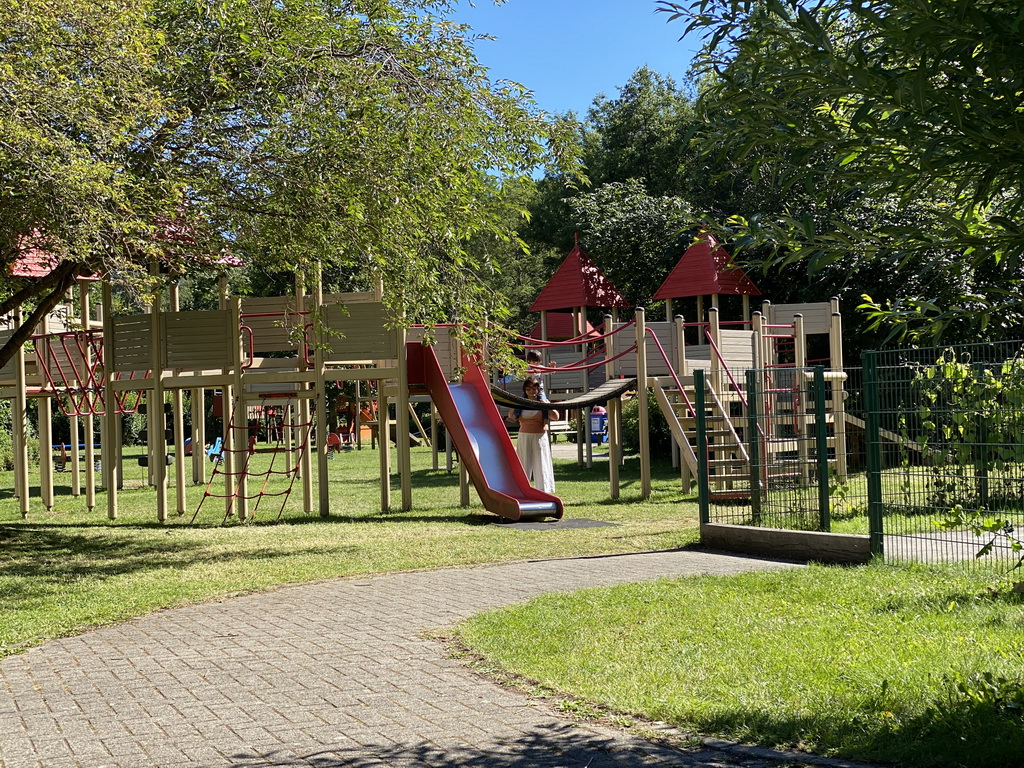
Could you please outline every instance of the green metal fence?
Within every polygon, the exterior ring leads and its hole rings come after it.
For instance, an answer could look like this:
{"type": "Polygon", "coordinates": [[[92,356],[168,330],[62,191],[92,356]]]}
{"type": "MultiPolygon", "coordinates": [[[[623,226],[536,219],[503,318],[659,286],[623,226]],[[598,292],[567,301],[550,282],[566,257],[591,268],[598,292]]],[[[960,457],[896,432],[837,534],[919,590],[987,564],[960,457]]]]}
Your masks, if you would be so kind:
{"type": "Polygon", "coordinates": [[[865,353],[863,369],[779,368],[747,372],[744,384],[718,400],[728,400],[733,427],[745,448],[741,452],[724,440],[700,375],[696,389],[699,433],[701,509],[704,521],[799,530],[869,534],[873,552],[893,560],[973,560],[985,544],[993,544],[982,562],[1011,566],[1021,555],[1012,548],[1017,529],[1024,537],[1024,359],[1019,342],[865,353]]]}

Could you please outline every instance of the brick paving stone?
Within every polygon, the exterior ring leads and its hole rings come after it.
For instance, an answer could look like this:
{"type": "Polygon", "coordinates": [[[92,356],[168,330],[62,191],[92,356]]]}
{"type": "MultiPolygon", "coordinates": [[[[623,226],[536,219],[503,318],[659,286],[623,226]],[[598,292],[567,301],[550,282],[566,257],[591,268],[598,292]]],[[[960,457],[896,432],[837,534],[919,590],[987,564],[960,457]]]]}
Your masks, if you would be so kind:
{"type": "Polygon", "coordinates": [[[725,574],[795,565],[749,558],[690,551],[535,561],[462,570],[455,569],[309,584],[156,613],[116,626],[53,642],[0,662],[0,767],[11,768],[58,765],[128,767],[290,766],[336,768],[642,768],[657,766],[700,768],[751,761],[714,749],[684,752],[595,724],[571,724],[514,691],[495,686],[446,656],[441,645],[424,637],[425,631],[446,627],[483,610],[519,602],[546,592],[705,573],[725,574]]]}

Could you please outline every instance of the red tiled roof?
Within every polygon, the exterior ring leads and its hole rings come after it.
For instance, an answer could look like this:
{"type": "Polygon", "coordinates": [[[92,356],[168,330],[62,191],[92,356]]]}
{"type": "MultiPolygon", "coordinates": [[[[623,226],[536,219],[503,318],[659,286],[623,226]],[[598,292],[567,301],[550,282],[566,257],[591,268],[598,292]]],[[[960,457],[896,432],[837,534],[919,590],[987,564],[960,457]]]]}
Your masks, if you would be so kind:
{"type": "MultiPolygon", "coordinates": [[[[547,316],[547,340],[564,340],[577,337],[579,333],[573,326],[573,313],[559,312],[549,312],[547,316]]],[[[541,325],[539,321],[531,331],[530,336],[537,339],[541,338],[541,325]]],[[[585,325],[586,335],[598,335],[589,321],[585,325]]]]}
{"type": "MultiPolygon", "coordinates": [[[[23,238],[19,245],[20,252],[11,267],[11,276],[25,278],[44,278],[57,267],[61,260],[57,255],[45,249],[45,239],[37,232],[30,237],[23,238]]],[[[175,222],[163,220],[159,222],[161,228],[154,237],[156,241],[186,245],[194,245],[195,241],[186,228],[175,222]]],[[[209,266],[233,267],[241,267],[246,265],[244,260],[227,252],[223,252],[216,256],[201,255],[196,258],[209,266]]],[[[94,274],[78,278],[82,280],[98,280],[98,276],[94,274]]]]}
{"type": "Polygon", "coordinates": [[[531,307],[529,311],[561,310],[579,307],[595,307],[599,308],[628,307],[628,303],[592,260],[579,246],[578,241],[551,278],[531,307]]]}
{"type": "Polygon", "coordinates": [[[731,257],[712,235],[704,234],[698,242],[690,246],[653,296],[654,300],[719,294],[724,295],[743,295],[760,296],[761,292],[739,267],[729,268],[731,257]]]}
{"type": "Polygon", "coordinates": [[[15,277],[28,278],[42,278],[50,274],[59,264],[59,258],[54,254],[33,245],[26,244],[21,250],[11,267],[11,275],[15,277]]]}

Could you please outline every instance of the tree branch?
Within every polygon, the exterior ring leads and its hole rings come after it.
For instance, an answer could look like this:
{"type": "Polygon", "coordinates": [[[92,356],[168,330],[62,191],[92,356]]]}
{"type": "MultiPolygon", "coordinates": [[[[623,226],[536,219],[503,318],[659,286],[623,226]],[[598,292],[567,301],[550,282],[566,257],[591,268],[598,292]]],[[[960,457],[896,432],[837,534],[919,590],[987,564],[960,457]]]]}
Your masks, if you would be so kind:
{"type": "Polygon", "coordinates": [[[7,315],[30,299],[42,293],[64,279],[71,273],[76,273],[83,266],[72,262],[63,262],[45,277],[33,280],[6,299],[0,302],[0,318],[7,315]]]}
{"type": "Polygon", "coordinates": [[[18,349],[29,340],[38,324],[63,298],[73,285],[82,265],[70,263],[65,263],[45,278],[32,285],[41,287],[31,295],[37,295],[42,292],[56,281],[56,285],[50,293],[40,301],[26,320],[16,329],[11,337],[0,349],[0,367],[6,364],[15,354],[18,349]],[[59,272],[55,281],[50,279],[59,272]]]}

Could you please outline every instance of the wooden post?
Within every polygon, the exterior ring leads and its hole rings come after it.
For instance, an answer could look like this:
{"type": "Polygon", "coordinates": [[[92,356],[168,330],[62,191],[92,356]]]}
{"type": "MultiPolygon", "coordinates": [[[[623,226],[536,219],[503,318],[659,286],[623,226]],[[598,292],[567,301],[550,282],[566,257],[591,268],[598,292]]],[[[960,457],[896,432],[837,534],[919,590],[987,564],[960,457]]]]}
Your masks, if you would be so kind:
{"type": "MultiPolygon", "coordinates": [[[[309,440],[299,442],[300,454],[299,460],[302,485],[304,512],[311,515],[313,509],[312,494],[312,447],[309,440]]],[[[305,285],[301,276],[297,276],[295,287],[295,310],[300,313],[305,311],[305,285]]],[[[312,418],[309,399],[301,398],[297,404],[300,425],[308,425],[312,418]]],[[[316,356],[316,365],[321,366],[323,356],[318,349],[316,356]]],[[[323,444],[318,444],[317,451],[326,450],[326,438],[323,444]]],[[[299,370],[307,370],[304,361],[300,358],[299,370]]],[[[308,384],[301,384],[299,390],[308,390],[308,384]]],[[[319,311],[318,303],[315,311],[319,311]]]]}
{"type": "Polygon", "coordinates": [[[430,436],[432,451],[432,467],[433,471],[438,471],[439,467],[438,425],[438,413],[434,402],[431,398],[430,403],[430,436]]]}
{"type": "Polygon", "coordinates": [[[231,317],[229,324],[233,335],[232,346],[232,387],[234,395],[231,407],[231,420],[234,426],[233,444],[238,458],[235,470],[239,472],[235,485],[237,497],[235,501],[235,509],[241,522],[249,519],[248,482],[249,464],[251,460],[250,450],[250,433],[248,421],[248,401],[243,378],[242,364],[243,360],[241,325],[241,298],[233,297],[229,300],[231,317]]]}
{"type": "MultiPolygon", "coordinates": [[[[12,417],[13,440],[15,452],[14,462],[15,468],[15,487],[18,494],[20,511],[22,518],[28,518],[30,495],[28,460],[28,439],[27,435],[28,415],[26,357],[24,344],[19,346],[15,353],[16,394],[14,400],[14,412],[12,417]]],[[[15,310],[15,328],[20,327],[24,321],[22,309],[20,307],[15,310]]]]}
{"type": "Polygon", "coordinates": [[[153,383],[152,396],[149,406],[152,416],[152,430],[149,436],[149,442],[152,447],[150,461],[154,486],[157,492],[157,521],[164,522],[167,516],[167,462],[166,416],[164,412],[165,392],[164,385],[166,352],[164,348],[162,329],[163,324],[162,293],[158,290],[154,298],[152,309],[151,340],[151,358],[153,383]]]}
{"type": "MultiPolygon", "coordinates": [[[[618,417],[621,409],[621,396],[609,399],[607,410],[608,457],[610,498],[615,499],[619,498],[619,472],[621,456],[621,423],[618,417]]],[[[617,337],[613,336],[606,345],[606,356],[609,358],[618,352],[612,342],[617,337]]],[[[606,364],[606,377],[610,379],[615,376],[615,361],[609,360],[606,364]]],[[[615,321],[612,315],[605,314],[605,332],[610,332],[615,321]]]]}
{"type": "Polygon", "coordinates": [[[742,297],[742,319],[748,323],[751,321],[751,305],[750,296],[745,293],[742,297]]]}
{"type": "Polygon", "coordinates": [[[412,508],[411,467],[411,451],[408,426],[411,407],[409,392],[405,326],[404,319],[398,334],[398,393],[396,403],[396,440],[401,489],[401,508],[404,513],[412,508]]]}
{"type": "MultiPolygon", "coordinates": [[[[584,466],[584,452],[586,455],[586,464],[588,468],[592,468],[592,458],[590,438],[589,412],[580,407],[577,411],[577,455],[578,466],[584,466]],[[584,442],[587,446],[584,451],[584,442]]],[[[582,306],[576,310],[577,328],[575,334],[582,338],[586,332],[586,307],[582,306]]],[[[581,374],[582,380],[582,388],[585,395],[589,390],[589,377],[588,372],[584,370],[581,374]]],[[[581,361],[586,355],[586,343],[581,343],[578,348],[581,361]]]]}
{"type": "MultiPolygon", "coordinates": [[[[80,420],[78,414],[71,414],[69,418],[69,441],[71,445],[71,493],[74,498],[80,497],[82,481],[80,453],[81,449],[80,428],[80,420]]],[[[88,329],[88,307],[87,296],[83,299],[81,288],[82,283],[78,281],[79,292],[78,300],[79,323],[81,327],[81,332],[85,333],[88,329]]],[[[79,380],[79,386],[84,386],[86,382],[79,380]]],[[[73,296],[69,294],[69,305],[73,300],[73,296]]],[[[87,341],[82,347],[88,348],[87,341]]]]}
{"type": "MultiPolygon", "coordinates": [[[[172,410],[174,442],[176,511],[179,516],[185,514],[186,508],[185,479],[185,455],[184,402],[183,389],[175,388],[172,392],[172,410]]],[[[169,287],[169,311],[176,313],[180,311],[180,298],[178,281],[174,280],[169,287]]],[[[176,369],[173,373],[177,374],[181,371],[176,369]]],[[[193,443],[193,452],[197,448],[193,443]]]]}
{"type": "Polygon", "coordinates": [[[315,433],[317,457],[318,491],[318,499],[319,513],[321,517],[328,517],[330,513],[330,498],[328,476],[329,471],[328,458],[328,420],[326,390],[325,369],[323,362],[323,355],[319,354],[316,356],[315,381],[315,410],[316,416],[315,433]]]}
{"type": "Polygon", "coordinates": [[[105,413],[103,418],[104,430],[101,455],[103,482],[107,493],[107,517],[112,520],[116,519],[118,514],[117,495],[117,471],[120,442],[117,438],[119,430],[116,394],[113,385],[115,375],[114,366],[114,342],[111,285],[105,281],[102,288],[102,304],[104,344],[103,349],[103,363],[105,375],[105,413]]]}
{"type": "MultiPolygon", "coordinates": [[[[548,314],[547,310],[541,310],[540,315],[541,339],[545,341],[548,340],[548,314]]],[[[546,366],[547,362],[547,350],[543,350],[544,357],[543,361],[546,366]]]]}
{"type": "Polygon", "coordinates": [[[651,496],[651,463],[649,437],[649,421],[647,389],[646,330],[644,309],[640,307],[635,309],[636,327],[637,353],[637,371],[640,461],[641,469],[641,496],[644,500],[651,496]]]}
{"type": "Polygon", "coordinates": [[[191,390],[190,403],[192,430],[192,471],[194,484],[204,484],[206,480],[205,471],[206,467],[205,462],[205,389],[197,388],[191,390]]]}
{"type": "MultiPolygon", "coordinates": [[[[53,470],[52,403],[49,391],[37,397],[39,452],[40,486],[40,498],[47,511],[52,510],[54,501],[53,470]]],[[[50,341],[47,337],[36,342],[41,348],[40,356],[48,364],[48,352],[50,341]]],[[[41,323],[40,331],[45,336],[50,332],[49,317],[44,317],[41,323]]]]}
{"type": "Polygon", "coordinates": [[[378,382],[377,440],[379,453],[381,492],[381,511],[386,512],[391,510],[391,491],[390,480],[391,462],[389,437],[390,433],[390,405],[382,382],[378,382]]]}
{"type": "Polygon", "coordinates": [[[465,508],[470,506],[470,487],[468,472],[465,466],[465,462],[460,459],[459,466],[459,473],[460,507],[465,508]]]}
{"type": "MultiPolygon", "coordinates": [[[[93,511],[96,505],[95,445],[94,418],[92,412],[86,416],[84,423],[83,438],[85,445],[85,488],[86,504],[89,511],[93,511]]],[[[90,293],[88,284],[83,280],[80,284],[81,298],[81,311],[86,331],[91,331],[93,326],[90,316],[90,293]]],[[[87,369],[91,369],[93,363],[91,346],[87,343],[85,347],[85,354],[84,358],[87,369]]]]}
{"type": "Polygon", "coordinates": [[[719,311],[717,307],[713,307],[708,311],[709,327],[709,337],[715,349],[709,351],[711,382],[712,389],[720,399],[724,393],[723,381],[724,377],[724,362],[714,350],[718,349],[720,355],[722,349],[719,311]]]}

